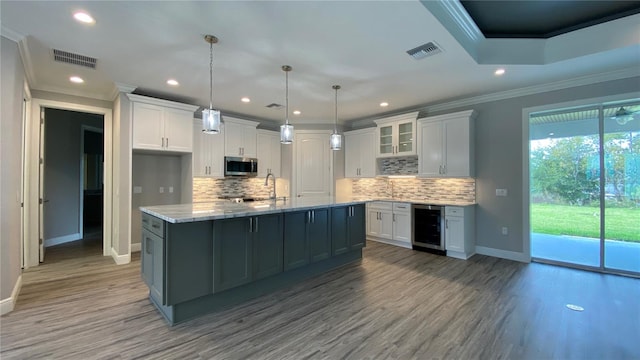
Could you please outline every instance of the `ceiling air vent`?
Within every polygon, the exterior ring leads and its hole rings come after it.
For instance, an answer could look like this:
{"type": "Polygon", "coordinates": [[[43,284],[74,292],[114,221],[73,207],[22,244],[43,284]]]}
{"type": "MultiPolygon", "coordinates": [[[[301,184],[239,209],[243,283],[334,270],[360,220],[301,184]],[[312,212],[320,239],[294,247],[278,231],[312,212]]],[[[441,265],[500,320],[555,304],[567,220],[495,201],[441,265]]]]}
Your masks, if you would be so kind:
{"type": "Polygon", "coordinates": [[[96,68],[97,60],[98,59],[78,54],[68,52],[56,49],[53,49],[54,60],[58,62],[81,66],[89,68],[94,69],[96,68]]]}
{"type": "Polygon", "coordinates": [[[267,108],[276,109],[280,109],[284,107],[283,105],[275,103],[270,103],[272,104],[266,105],[267,108]]]}
{"type": "Polygon", "coordinates": [[[416,60],[419,60],[438,53],[443,52],[434,42],[430,42],[415,48],[407,51],[408,54],[416,60]]]}

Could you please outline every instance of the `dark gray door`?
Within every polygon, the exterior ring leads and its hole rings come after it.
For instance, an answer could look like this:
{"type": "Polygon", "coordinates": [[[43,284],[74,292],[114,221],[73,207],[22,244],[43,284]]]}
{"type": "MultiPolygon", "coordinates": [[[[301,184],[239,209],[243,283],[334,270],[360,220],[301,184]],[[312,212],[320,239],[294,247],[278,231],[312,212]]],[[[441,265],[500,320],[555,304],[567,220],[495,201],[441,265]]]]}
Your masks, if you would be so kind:
{"type": "Polygon", "coordinates": [[[214,293],[245,284],[251,281],[252,273],[252,260],[250,224],[250,218],[239,218],[214,221],[214,293]]]}
{"type": "Polygon", "coordinates": [[[306,236],[306,229],[308,218],[308,211],[296,212],[286,213],[284,219],[284,271],[309,264],[308,247],[306,236]]]}
{"type": "Polygon", "coordinates": [[[276,274],[283,271],[283,214],[273,214],[255,217],[253,221],[253,230],[254,272],[254,280],[256,280],[276,274]]]}
{"type": "Polygon", "coordinates": [[[311,220],[307,225],[307,233],[310,250],[310,261],[315,262],[329,258],[331,253],[331,240],[329,228],[329,208],[317,209],[311,210],[311,220]]]}
{"type": "Polygon", "coordinates": [[[364,204],[360,204],[351,206],[351,215],[348,219],[349,226],[348,237],[350,244],[350,249],[357,249],[365,247],[366,243],[366,212],[364,204]]]}
{"type": "Polygon", "coordinates": [[[349,251],[350,246],[348,237],[347,218],[349,214],[349,209],[348,205],[343,207],[335,207],[331,208],[331,232],[332,254],[337,255],[349,251]]]}

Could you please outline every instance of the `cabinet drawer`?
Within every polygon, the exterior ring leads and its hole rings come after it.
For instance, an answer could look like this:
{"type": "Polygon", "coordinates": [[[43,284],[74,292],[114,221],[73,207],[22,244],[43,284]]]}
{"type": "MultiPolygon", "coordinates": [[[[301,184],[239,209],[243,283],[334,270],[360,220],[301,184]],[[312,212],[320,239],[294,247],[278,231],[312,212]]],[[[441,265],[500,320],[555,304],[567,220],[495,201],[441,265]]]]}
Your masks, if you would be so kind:
{"type": "Polygon", "coordinates": [[[142,213],[142,224],[144,228],[148,230],[162,238],[164,238],[164,221],[160,219],[145,213],[142,213]]]}
{"type": "Polygon", "coordinates": [[[445,209],[445,216],[464,216],[464,208],[460,207],[450,206],[446,206],[445,209]]]}
{"type": "Polygon", "coordinates": [[[384,210],[392,210],[393,208],[393,204],[394,203],[390,202],[378,201],[380,202],[373,202],[367,203],[367,208],[373,209],[384,210]]]}
{"type": "Polygon", "coordinates": [[[409,212],[411,208],[411,204],[410,203],[398,202],[394,202],[393,205],[393,211],[396,212],[409,212]]]}

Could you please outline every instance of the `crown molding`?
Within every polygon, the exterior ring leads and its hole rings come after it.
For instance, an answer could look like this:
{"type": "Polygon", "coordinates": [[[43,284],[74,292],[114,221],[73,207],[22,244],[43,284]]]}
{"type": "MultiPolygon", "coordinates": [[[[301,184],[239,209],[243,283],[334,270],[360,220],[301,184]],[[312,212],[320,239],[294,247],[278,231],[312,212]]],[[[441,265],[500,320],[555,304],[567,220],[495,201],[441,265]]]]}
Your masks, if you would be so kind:
{"type": "Polygon", "coordinates": [[[23,39],[27,37],[25,35],[15,31],[3,25],[0,25],[0,35],[17,43],[18,43],[23,40],[23,39]]]}
{"type": "Polygon", "coordinates": [[[552,91],[565,89],[580,86],[633,77],[640,76],[640,69],[635,67],[628,68],[609,72],[590,75],[538,85],[509,90],[457,100],[452,101],[439,104],[424,106],[423,110],[427,112],[433,112],[444,111],[467,106],[494,101],[502,100],[552,91]]]}
{"type": "Polygon", "coordinates": [[[121,93],[129,94],[133,92],[137,87],[137,86],[130,85],[122,83],[115,82],[111,92],[110,95],[111,101],[115,101],[117,96],[121,93]]]}
{"type": "Polygon", "coordinates": [[[132,102],[143,103],[147,104],[173,108],[188,111],[193,113],[200,107],[199,106],[182,103],[161,99],[145,96],[134,94],[125,94],[132,102]]]}

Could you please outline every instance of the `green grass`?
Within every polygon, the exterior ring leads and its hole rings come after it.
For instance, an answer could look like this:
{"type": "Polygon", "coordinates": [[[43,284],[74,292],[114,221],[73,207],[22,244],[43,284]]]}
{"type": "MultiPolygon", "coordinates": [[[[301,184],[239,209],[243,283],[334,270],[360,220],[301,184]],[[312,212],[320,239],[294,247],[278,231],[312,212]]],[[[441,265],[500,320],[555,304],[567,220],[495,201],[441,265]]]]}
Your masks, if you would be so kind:
{"type": "MultiPolygon", "coordinates": [[[[540,204],[531,204],[531,232],[558,235],[569,235],[598,238],[600,237],[600,220],[598,207],[540,204]]],[[[605,213],[605,239],[640,242],[640,209],[620,208],[606,208],[605,213]]]]}

